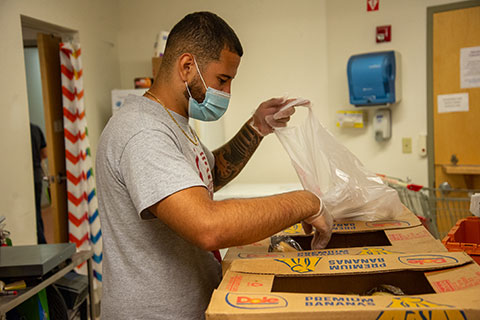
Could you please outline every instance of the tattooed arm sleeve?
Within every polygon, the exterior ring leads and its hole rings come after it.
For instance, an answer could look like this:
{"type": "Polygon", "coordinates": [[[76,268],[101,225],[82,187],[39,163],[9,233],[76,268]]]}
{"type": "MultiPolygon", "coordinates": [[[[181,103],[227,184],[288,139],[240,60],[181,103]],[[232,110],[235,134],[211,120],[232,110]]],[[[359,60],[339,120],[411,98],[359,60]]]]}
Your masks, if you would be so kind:
{"type": "Polygon", "coordinates": [[[215,159],[215,165],[213,177],[214,187],[215,191],[217,191],[238,175],[251,157],[263,138],[248,124],[250,119],[231,140],[221,147],[213,152],[215,159]]]}

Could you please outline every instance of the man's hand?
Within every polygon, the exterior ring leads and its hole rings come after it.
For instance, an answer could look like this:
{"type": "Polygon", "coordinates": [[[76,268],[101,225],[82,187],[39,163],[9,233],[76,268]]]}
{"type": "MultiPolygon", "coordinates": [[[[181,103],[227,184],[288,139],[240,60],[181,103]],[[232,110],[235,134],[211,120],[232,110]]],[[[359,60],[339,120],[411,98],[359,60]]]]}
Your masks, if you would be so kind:
{"type": "Polygon", "coordinates": [[[280,112],[279,111],[288,104],[296,100],[294,99],[276,98],[272,98],[260,104],[260,105],[256,110],[249,124],[254,128],[256,132],[262,136],[265,136],[273,132],[275,127],[285,127],[290,119],[290,116],[294,114],[295,110],[293,106],[284,110],[280,112]]]}
{"type": "Polygon", "coordinates": [[[316,228],[315,229],[314,236],[311,245],[311,249],[314,250],[324,249],[328,244],[331,237],[333,225],[333,218],[324,205],[322,200],[319,197],[320,203],[320,208],[318,213],[306,219],[302,223],[302,225],[306,234],[312,233],[312,227],[316,228]]]}

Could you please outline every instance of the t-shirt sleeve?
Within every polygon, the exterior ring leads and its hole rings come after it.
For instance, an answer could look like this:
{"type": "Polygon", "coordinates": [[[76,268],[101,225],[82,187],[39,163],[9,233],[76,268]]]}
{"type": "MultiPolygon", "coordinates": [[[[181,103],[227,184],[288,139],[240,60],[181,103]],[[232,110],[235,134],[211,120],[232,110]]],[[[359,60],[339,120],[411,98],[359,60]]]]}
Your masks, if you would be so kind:
{"type": "Polygon", "coordinates": [[[142,213],[144,210],[174,193],[187,188],[195,186],[202,186],[206,187],[193,167],[169,134],[159,130],[143,130],[129,140],[123,152],[120,162],[120,172],[137,212],[143,218],[147,218],[142,213]]]}

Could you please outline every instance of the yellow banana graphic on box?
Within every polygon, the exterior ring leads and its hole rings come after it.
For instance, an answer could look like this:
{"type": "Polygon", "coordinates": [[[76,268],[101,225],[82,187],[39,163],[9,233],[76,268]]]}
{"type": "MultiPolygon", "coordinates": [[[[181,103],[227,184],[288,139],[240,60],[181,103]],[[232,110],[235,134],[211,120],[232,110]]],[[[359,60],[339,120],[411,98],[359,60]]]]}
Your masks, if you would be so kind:
{"type": "Polygon", "coordinates": [[[363,248],[362,251],[357,255],[381,255],[392,254],[395,252],[392,252],[383,248],[363,248]]]}
{"type": "Polygon", "coordinates": [[[388,310],[381,312],[377,319],[378,320],[418,320],[442,320],[463,319],[467,319],[463,311],[461,310],[447,310],[430,309],[430,308],[436,308],[440,307],[447,308],[456,308],[448,305],[434,303],[417,297],[397,297],[392,299],[392,303],[386,308],[427,308],[431,310],[388,310]]]}
{"type": "Polygon", "coordinates": [[[317,257],[313,258],[294,258],[276,259],[274,260],[285,264],[294,272],[301,273],[306,273],[315,271],[315,268],[321,258],[317,257]]]}
{"type": "Polygon", "coordinates": [[[303,229],[301,223],[298,223],[284,230],[283,232],[290,234],[299,234],[303,232],[303,229]]]}

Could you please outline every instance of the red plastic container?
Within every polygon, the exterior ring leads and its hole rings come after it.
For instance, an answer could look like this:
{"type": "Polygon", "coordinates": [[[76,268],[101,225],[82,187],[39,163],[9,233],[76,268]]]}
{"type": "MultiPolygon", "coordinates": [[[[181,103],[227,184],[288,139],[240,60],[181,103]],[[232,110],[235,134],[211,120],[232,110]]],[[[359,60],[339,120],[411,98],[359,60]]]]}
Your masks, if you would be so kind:
{"type": "Polygon", "coordinates": [[[441,241],[446,247],[449,251],[463,251],[470,255],[479,265],[480,263],[480,217],[469,217],[457,221],[456,225],[451,229],[446,237],[441,241]]]}

